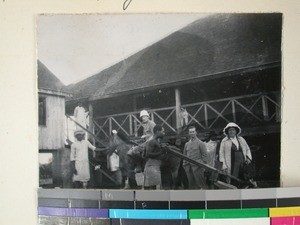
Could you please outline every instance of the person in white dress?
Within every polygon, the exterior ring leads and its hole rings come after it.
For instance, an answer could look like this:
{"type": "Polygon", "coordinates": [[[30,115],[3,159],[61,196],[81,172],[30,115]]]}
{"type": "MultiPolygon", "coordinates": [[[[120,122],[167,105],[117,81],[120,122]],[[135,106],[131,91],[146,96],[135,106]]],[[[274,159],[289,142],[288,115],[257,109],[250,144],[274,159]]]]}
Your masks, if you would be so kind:
{"type": "MultiPolygon", "coordinates": [[[[79,188],[84,187],[82,188],[86,188],[90,179],[90,169],[88,153],[88,149],[95,151],[96,147],[94,146],[88,141],[84,139],[85,133],[83,130],[75,130],[74,135],[76,140],[71,146],[71,153],[70,155],[71,165],[73,173],[73,177],[74,187],[79,188]]],[[[97,165],[95,169],[99,169],[101,167],[97,165]]]]}
{"type": "Polygon", "coordinates": [[[86,130],[87,124],[87,118],[89,113],[85,111],[85,109],[82,104],[82,102],[79,102],[77,107],[74,110],[74,115],[76,122],[80,124],[82,127],[80,127],[80,126],[76,124],[76,129],[82,129],[82,128],[83,126],[86,130]]]}

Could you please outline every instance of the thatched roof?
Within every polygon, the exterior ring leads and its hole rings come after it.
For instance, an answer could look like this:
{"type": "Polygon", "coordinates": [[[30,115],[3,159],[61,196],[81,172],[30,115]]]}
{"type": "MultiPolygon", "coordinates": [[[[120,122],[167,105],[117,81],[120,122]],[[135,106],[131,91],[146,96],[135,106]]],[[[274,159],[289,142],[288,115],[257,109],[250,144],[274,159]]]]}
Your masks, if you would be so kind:
{"type": "Polygon", "coordinates": [[[276,63],[280,64],[281,60],[281,27],[282,19],[281,14],[216,14],[196,21],[184,28],[172,34],[126,59],[80,82],[68,86],[67,90],[73,93],[74,98],[82,98],[87,97],[93,100],[115,96],[128,93],[133,91],[139,92],[156,87],[178,85],[185,83],[191,83],[206,78],[212,78],[218,75],[222,75],[251,68],[259,69],[264,66],[276,63]]]}
{"type": "Polygon", "coordinates": [[[38,59],[37,64],[38,73],[37,71],[38,77],[38,88],[40,89],[44,89],[56,91],[61,91],[65,86],[47,67],[40,61],[38,59]]]}

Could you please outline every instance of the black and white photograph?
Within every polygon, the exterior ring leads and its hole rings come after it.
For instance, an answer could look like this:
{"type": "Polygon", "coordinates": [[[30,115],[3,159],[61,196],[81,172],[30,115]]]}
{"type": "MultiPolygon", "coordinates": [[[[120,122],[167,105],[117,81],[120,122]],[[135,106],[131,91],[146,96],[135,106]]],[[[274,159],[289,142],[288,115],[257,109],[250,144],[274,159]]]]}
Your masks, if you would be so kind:
{"type": "Polygon", "coordinates": [[[281,136],[282,56],[282,13],[249,13],[179,14],[42,14],[37,17],[37,47],[39,158],[39,187],[46,188],[112,189],[148,190],[237,189],[280,187],[281,136]]]}

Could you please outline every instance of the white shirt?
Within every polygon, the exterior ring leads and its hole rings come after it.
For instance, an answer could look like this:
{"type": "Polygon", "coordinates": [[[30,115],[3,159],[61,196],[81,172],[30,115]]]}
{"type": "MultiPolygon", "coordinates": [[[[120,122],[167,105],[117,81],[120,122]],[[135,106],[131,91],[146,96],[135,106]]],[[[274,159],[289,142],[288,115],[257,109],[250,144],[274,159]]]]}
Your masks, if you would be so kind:
{"type": "Polygon", "coordinates": [[[236,137],[236,135],[234,138],[230,138],[233,143],[237,146],[237,149],[239,149],[239,143],[236,137]]]}

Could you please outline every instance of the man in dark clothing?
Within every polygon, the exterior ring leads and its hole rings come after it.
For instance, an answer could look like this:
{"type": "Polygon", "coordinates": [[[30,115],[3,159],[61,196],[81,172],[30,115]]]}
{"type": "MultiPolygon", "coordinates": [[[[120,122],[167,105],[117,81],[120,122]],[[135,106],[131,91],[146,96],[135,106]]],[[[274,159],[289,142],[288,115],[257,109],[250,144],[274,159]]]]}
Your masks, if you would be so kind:
{"type": "MultiPolygon", "coordinates": [[[[207,149],[205,143],[200,140],[197,136],[196,129],[194,126],[190,126],[192,127],[189,127],[189,133],[190,139],[185,145],[183,153],[185,155],[192,159],[202,163],[207,163],[207,149]]],[[[189,185],[189,189],[205,189],[207,185],[206,184],[204,172],[206,171],[202,168],[196,165],[190,163],[185,160],[183,162],[183,166],[186,172],[187,178],[188,176],[189,185]]]]}
{"type": "Polygon", "coordinates": [[[161,147],[161,139],[163,138],[164,134],[164,129],[159,125],[155,125],[154,129],[153,130],[154,134],[152,139],[147,142],[146,141],[145,156],[147,161],[146,162],[144,172],[144,185],[145,189],[160,189],[161,183],[161,172],[160,168],[162,161],[162,160],[164,153],[163,149],[161,147]]]}

